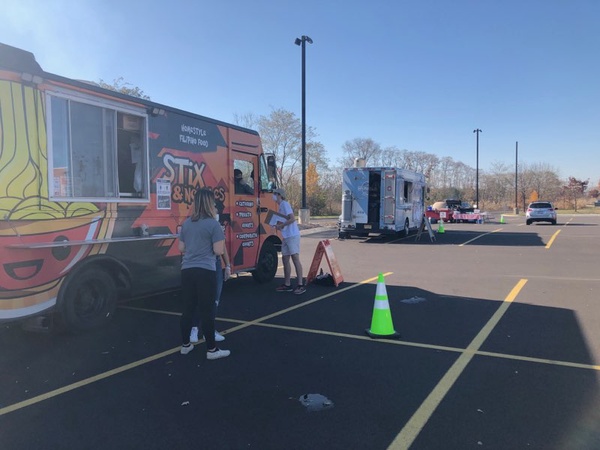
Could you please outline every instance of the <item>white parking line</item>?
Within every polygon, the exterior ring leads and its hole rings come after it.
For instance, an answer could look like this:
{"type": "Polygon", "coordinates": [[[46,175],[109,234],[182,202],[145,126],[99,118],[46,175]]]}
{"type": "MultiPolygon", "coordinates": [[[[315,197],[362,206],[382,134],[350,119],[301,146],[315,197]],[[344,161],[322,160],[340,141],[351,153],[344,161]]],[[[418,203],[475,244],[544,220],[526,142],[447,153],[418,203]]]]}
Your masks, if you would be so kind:
{"type": "Polygon", "coordinates": [[[498,232],[502,230],[502,228],[500,228],[490,232],[482,234],[468,241],[458,245],[460,248],[460,246],[464,246],[480,238],[488,235],[494,233],[498,232]]]}

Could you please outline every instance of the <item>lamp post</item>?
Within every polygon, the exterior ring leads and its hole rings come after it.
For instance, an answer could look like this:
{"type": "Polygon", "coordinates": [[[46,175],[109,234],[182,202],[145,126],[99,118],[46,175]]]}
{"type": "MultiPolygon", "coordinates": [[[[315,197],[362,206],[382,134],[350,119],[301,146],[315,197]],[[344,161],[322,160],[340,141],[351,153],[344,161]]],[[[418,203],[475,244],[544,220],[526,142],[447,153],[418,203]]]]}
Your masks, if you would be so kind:
{"type": "Polygon", "coordinates": [[[307,210],[306,201],[306,108],[305,106],[306,102],[305,75],[305,64],[306,42],[312,44],[313,42],[310,37],[304,35],[295,39],[295,44],[302,47],[302,209],[305,210],[304,213],[301,212],[301,218],[300,222],[303,223],[303,215],[307,215],[306,208],[307,210]]]}
{"type": "Polygon", "coordinates": [[[479,200],[479,133],[483,131],[480,129],[476,129],[472,132],[476,133],[476,199],[475,201],[477,210],[478,209],[480,209],[479,200]]]}
{"type": "Polygon", "coordinates": [[[517,215],[519,214],[518,201],[518,141],[516,141],[515,160],[515,201],[514,214],[517,215]]]}

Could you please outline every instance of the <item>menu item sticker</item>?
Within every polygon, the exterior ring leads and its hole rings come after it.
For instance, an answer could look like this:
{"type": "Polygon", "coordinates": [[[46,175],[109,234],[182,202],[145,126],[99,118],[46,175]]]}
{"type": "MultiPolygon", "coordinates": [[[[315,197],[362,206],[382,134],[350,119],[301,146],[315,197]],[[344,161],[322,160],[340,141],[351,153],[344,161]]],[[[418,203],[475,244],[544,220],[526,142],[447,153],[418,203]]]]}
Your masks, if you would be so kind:
{"type": "Polygon", "coordinates": [[[169,180],[165,179],[156,179],[156,188],[157,210],[171,210],[171,184],[169,180]]]}

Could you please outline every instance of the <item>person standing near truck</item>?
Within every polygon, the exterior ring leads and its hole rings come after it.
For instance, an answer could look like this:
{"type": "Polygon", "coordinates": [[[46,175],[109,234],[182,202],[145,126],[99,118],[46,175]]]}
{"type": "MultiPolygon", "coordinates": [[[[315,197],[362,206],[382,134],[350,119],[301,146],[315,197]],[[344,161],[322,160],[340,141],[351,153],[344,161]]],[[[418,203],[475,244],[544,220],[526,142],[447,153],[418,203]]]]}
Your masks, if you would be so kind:
{"type": "Polygon", "coordinates": [[[194,314],[198,310],[202,329],[205,335],[207,347],[207,359],[212,360],[226,357],[230,355],[230,351],[217,348],[215,342],[214,310],[217,291],[216,262],[215,256],[223,255],[225,238],[220,224],[216,219],[216,210],[214,194],[211,189],[203,188],[196,191],[194,198],[194,208],[192,216],[186,219],[183,224],[180,232],[178,248],[183,255],[181,273],[183,308],[180,324],[180,328],[182,341],[181,354],[187,354],[195,348],[190,342],[190,335],[193,324],[194,314]]]}
{"type": "Polygon", "coordinates": [[[300,231],[291,206],[286,200],[285,191],[282,187],[273,191],[273,199],[278,203],[278,212],[285,220],[277,223],[275,227],[281,231],[283,243],[281,248],[284,271],[284,283],[275,289],[279,292],[293,292],[298,295],[302,294],[306,292],[306,288],[303,283],[303,271],[299,256],[300,248],[300,231]],[[290,258],[293,260],[297,278],[297,284],[296,288],[291,288],[291,271],[290,258]]]}
{"type": "MultiPolygon", "coordinates": [[[[231,277],[231,269],[230,260],[226,248],[224,248],[224,253],[221,255],[216,257],[216,267],[217,289],[213,319],[216,319],[216,314],[223,288],[223,283],[231,277]],[[222,261],[225,265],[224,269],[222,266],[222,261]]],[[[199,341],[198,335],[200,324],[200,320],[198,312],[197,312],[194,317],[192,329],[190,335],[190,343],[196,343],[199,341]]],[[[214,335],[216,342],[222,342],[226,338],[215,329],[214,335]]]]}

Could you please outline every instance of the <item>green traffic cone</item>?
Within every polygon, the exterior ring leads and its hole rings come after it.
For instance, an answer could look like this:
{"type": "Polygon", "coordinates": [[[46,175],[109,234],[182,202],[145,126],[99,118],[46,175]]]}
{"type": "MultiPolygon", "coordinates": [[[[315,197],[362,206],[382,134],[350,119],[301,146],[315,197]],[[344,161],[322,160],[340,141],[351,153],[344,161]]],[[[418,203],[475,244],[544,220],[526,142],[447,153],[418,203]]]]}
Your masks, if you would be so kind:
{"type": "Polygon", "coordinates": [[[399,338],[400,336],[394,329],[384,279],[383,273],[379,273],[372,318],[371,328],[364,331],[373,339],[381,338],[399,338]]]}

